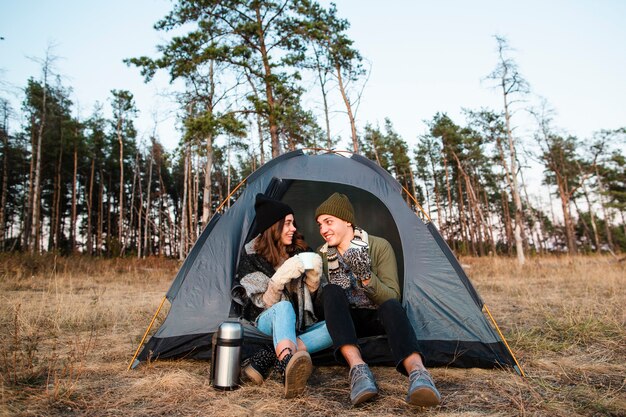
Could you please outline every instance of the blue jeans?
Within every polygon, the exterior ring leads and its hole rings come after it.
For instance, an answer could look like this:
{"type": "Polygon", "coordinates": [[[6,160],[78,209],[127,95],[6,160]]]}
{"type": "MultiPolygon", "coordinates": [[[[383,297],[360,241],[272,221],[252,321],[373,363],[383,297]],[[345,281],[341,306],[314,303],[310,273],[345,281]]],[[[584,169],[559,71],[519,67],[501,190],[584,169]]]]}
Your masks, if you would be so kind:
{"type": "Polygon", "coordinates": [[[317,352],[332,346],[332,340],[327,330],[325,321],[318,322],[308,327],[300,334],[296,335],[295,327],[296,325],[296,316],[292,304],[288,301],[282,301],[275,304],[260,314],[257,319],[257,328],[262,332],[273,337],[273,343],[275,347],[281,341],[288,339],[297,345],[296,337],[300,338],[309,353],[317,352]]]}

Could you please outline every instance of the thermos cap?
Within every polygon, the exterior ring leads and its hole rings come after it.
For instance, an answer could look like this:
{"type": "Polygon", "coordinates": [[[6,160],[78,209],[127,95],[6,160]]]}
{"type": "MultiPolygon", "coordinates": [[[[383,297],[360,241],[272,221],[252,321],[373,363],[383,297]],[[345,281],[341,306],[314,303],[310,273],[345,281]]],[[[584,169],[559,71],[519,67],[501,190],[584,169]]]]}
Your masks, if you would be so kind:
{"type": "Polygon", "coordinates": [[[236,321],[226,321],[221,324],[218,329],[217,337],[223,339],[241,339],[243,335],[243,328],[241,324],[236,321]]]}

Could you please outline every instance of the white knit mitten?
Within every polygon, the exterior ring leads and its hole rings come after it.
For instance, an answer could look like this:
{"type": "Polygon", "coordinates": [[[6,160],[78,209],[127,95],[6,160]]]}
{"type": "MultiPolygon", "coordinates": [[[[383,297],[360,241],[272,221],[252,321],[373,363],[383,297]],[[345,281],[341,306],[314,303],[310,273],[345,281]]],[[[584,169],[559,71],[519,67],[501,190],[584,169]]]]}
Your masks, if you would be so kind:
{"type": "Polygon", "coordinates": [[[267,290],[265,292],[262,297],[263,302],[268,308],[280,301],[282,296],[282,291],[285,285],[280,285],[275,283],[274,281],[270,280],[268,284],[267,290]]]}
{"type": "Polygon", "coordinates": [[[315,254],[312,260],[312,268],[305,271],[306,276],[305,281],[310,291],[312,292],[318,289],[320,284],[320,280],[322,273],[322,259],[319,254],[315,254]]]}
{"type": "Polygon", "coordinates": [[[282,289],[288,283],[293,279],[301,276],[305,269],[304,265],[299,257],[295,256],[289,258],[276,270],[275,274],[271,277],[271,281],[282,289]]]}

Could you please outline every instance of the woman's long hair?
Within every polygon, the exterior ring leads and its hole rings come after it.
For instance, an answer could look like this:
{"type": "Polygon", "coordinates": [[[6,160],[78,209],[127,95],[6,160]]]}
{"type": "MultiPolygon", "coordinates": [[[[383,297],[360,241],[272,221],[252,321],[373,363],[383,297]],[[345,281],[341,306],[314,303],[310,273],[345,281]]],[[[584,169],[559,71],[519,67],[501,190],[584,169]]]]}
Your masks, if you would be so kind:
{"type": "Polygon", "coordinates": [[[295,231],[293,237],[292,244],[287,246],[282,243],[281,236],[285,220],[281,219],[263,232],[259,237],[255,245],[255,249],[256,253],[265,258],[272,266],[276,267],[293,255],[298,252],[306,250],[308,247],[301,234],[295,231]]]}

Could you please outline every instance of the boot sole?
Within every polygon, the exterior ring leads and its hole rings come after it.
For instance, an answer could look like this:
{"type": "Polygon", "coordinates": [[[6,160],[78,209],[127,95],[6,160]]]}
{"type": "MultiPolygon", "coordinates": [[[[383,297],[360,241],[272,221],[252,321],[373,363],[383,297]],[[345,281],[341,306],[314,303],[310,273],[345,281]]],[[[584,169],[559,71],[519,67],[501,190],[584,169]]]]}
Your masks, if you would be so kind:
{"type": "Polygon", "coordinates": [[[373,399],[374,398],[378,395],[378,391],[365,391],[360,394],[351,401],[353,406],[355,406],[373,399]]]}
{"type": "Polygon", "coordinates": [[[264,379],[262,375],[250,365],[249,365],[244,368],[244,373],[248,380],[255,385],[260,385],[264,383],[264,379]]]}
{"type": "Polygon", "coordinates": [[[285,369],[285,398],[292,398],[302,394],[306,387],[307,381],[312,372],[312,362],[309,354],[304,351],[299,351],[294,354],[285,369]]]}
{"type": "Polygon", "coordinates": [[[415,389],[407,399],[407,403],[415,406],[430,407],[436,406],[440,404],[440,399],[433,390],[427,387],[415,389]]]}

